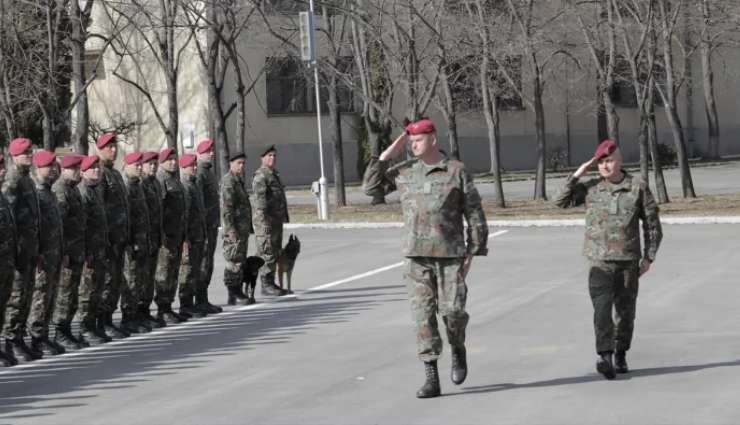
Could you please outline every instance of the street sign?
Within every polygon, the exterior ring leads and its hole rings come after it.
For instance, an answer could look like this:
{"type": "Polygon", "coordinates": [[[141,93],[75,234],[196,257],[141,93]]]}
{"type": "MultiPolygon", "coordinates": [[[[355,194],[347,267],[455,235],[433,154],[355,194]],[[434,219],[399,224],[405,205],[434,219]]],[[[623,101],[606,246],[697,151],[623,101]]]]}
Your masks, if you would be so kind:
{"type": "Polygon", "coordinates": [[[313,62],[315,59],[314,21],[313,13],[306,11],[302,12],[299,12],[300,46],[301,56],[302,60],[313,62]]]}

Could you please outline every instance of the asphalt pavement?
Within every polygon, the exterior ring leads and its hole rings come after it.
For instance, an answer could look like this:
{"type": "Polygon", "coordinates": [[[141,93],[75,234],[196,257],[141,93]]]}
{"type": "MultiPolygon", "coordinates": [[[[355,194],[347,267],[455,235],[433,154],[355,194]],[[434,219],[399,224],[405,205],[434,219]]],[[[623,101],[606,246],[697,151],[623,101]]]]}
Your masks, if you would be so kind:
{"type": "MultiPolygon", "coordinates": [[[[641,280],[634,345],[628,357],[633,372],[608,382],[595,372],[591,305],[587,294],[586,263],[580,255],[583,227],[491,229],[490,256],[476,258],[468,280],[470,324],[468,330],[469,378],[458,388],[449,381],[449,349],[440,361],[443,397],[420,401],[413,396],[423,380],[423,368],[415,354],[415,342],[402,275],[399,230],[294,230],[303,244],[294,275],[296,297],[262,299],[254,306],[227,308],[227,312],[106,345],[0,371],[0,423],[33,424],[501,424],[734,424],[740,416],[740,317],[737,266],[740,261],[740,227],[731,225],[669,225],[654,268],[641,280]]],[[[219,282],[224,263],[219,258],[211,299],[223,303],[226,294],[219,282]]]]}

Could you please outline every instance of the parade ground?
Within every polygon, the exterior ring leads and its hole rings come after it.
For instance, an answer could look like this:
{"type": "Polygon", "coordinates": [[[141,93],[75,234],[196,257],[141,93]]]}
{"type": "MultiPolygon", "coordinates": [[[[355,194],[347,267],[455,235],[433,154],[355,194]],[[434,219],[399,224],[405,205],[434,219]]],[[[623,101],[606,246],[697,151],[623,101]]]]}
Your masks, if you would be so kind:
{"type": "MultiPolygon", "coordinates": [[[[632,372],[609,382],[595,372],[591,305],[587,290],[587,265],[580,253],[584,227],[491,228],[490,255],[476,258],[469,276],[468,379],[459,388],[450,383],[448,346],[439,362],[443,397],[419,401],[414,394],[424,379],[422,363],[417,360],[400,254],[401,229],[293,229],[303,242],[293,278],[296,295],[279,299],[259,297],[257,305],[226,308],[225,313],[162,329],[152,333],[0,371],[0,423],[19,424],[617,424],[732,424],[740,418],[740,289],[737,272],[740,261],[740,225],[664,225],[664,241],[651,271],[641,279],[634,345],[628,356],[632,372]]],[[[227,294],[220,281],[224,262],[219,254],[210,299],[223,305],[227,294]]]]}

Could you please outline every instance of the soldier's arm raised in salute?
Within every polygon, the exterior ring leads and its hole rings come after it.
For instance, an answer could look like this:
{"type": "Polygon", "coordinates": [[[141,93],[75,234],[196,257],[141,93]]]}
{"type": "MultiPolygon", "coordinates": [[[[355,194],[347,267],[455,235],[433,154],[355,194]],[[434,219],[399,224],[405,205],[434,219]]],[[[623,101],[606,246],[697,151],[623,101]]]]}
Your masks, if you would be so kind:
{"type": "Polygon", "coordinates": [[[585,203],[589,185],[594,184],[591,182],[583,183],[579,180],[587,174],[588,170],[598,162],[597,158],[593,158],[584,163],[571,175],[567,178],[565,183],[555,200],[555,204],[559,207],[564,209],[579,206],[585,203]]]}
{"type": "Polygon", "coordinates": [[[395,182],[393,181],[395,176],[393,172],[388,172],[389,161],[398,157],[405,151],[406,139],[407,136],[405,132],[396,138],[394,142],[380,154],[379,158],[371,158],[369,163],[363,176],[363,189],[365,194],[372,197],[379,196],[384,196],[396,190],[395,182]]]}

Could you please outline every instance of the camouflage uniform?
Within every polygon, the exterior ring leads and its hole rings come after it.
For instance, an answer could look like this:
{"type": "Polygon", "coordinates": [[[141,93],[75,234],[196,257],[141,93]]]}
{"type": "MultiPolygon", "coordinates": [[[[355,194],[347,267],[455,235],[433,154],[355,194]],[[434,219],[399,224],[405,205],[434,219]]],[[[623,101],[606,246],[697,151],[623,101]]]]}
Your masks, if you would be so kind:
{"type": "Polygon", "coordinates": [[[556,201],[558,207],[565,208],[586,204],[586,227],[583,254],[590,260],[589,289],[594,309],[594,323],[597,352],[627,351],[631,347],[638,290],[639,262],[641,258],[653,262],[663,236],[658,207],[648,185],[641,179],[626,173],[621,183],[614,184],[603,178],[597,178],[582,182],[572,176],[568,178],[556,201]],[[644,252],[641,251],[639,220],[642,224],[645,245],[644,252]],[[612,308],[616,311],[616,326],[612,318],[612,308]]]}
{"type": "Polygon", "coordinates": [[[229,172],[223,176],[221,183],[221,210],[223,225],[223,252],[226,263],[224,270],[224,282],[227,287],[240,287],[244,279],[243,274],[246,260],[249,234],[253,233],[252,224],[252,207],[241,176],[236,176],[229,172]],[[231,232],[237,237],[233,241],[229,235],[231,232]]]}
{"type": "Polygon", "coordinates": [[[263,282],[268,282],[274,285],[277,260],[281,256],[282,246],[283,224],[289,222],[287,202],[283,185],[276,170],[263,166],[254,172],[253,183],[253,223],[256,240],[256,252],[265,262],[260,271],[260,276],[263,282]]]}
{"type": "Polygon", "coordinates": [[[48,326],[52,317],[63,254],[63,222],[57,200],[51,189],[51,182],[41,182],[36,186],[39,203],[40,217],[39,259],[35,279],[35,285],[32,296],[32,303],[28,321],[31,336],[36,339],[48,338],[48,326]]]}
{"type": "Polygon", "coordinates": [[[101,181],[98,187],[101,192],[101,196],[105,204],[108,227],[108,235],[109,245],[107,249],[107,256],[109,264],[102,296],[102,304],[105,312],[109,317],[116,310],[121,294],[123,281],[124,251],[129,240],[129,209],[124,180],[119,171],[113,168],[113,161],[102,161],[101,172],[101,181]]]}
{"type": "Polygon", "coordinates": [[[182,257],[182,246],[186,236],[187,222],[187,216],[186,194],[177,172],[169,172],[163,169],[158,169],[158,179],[162,188],[162,244],[158,256],[156,276],[156,302],[161,312],[170,311],[177,291],[179,269],[182,257]]]}
{"type": "Polygon", "coordinates": [[[424,362],[435,362],[442,352],[442,341],[439,335],[436,314],[438,310],[445,323],[449,342],[455,348],[463,347],[466,327],[469,317],[465,310],[467,287],[460,274],[465,255],[487,255],[488,228],[480,197],[471,177],[461,162],[445,157],[439,164],[429,166],[418,160],[405,161],[389,169],[387,161],[372,160],[364,177],[364,188],[367,195],[374,196],[399,188],[406,230],[402,254],[407,258],[405,264],[405,276],[413,317],[416,327],[418,356],[424,362]],[[463,218],[468,222],[468,228],[464,229],[463,218]]]}
{"type": "Polygon", "coordinates": [[[11,293],[5,308],[5,320],[2,331],[4,338],[17,340],[23,338],[30,309],[32,292],[39,252],[39,203],[35,185],[30,175],[30,166],[14,166],[8,172],[2,190],[10,207],[10,211],[14,215],[16,227],[17,245],[14,276],[12,286],[11,293]]]}
{"type": "Polygon", "coordinates": [[[219,192],[219,188],[218,181],[211,162],[199,161],[197,171],[197,182],[202,194],[205,211],[206,238],[203,261],[201,272],[201,278],[203,283],[200,287],[207,291],[213,274],[214,266],[214,257],[217,244],[218,230],[220,223],[219,192]]]}
{"type": "MultiPolygon", "coordinates": [[[[183,176],[182,183],[185,190],[185,197],[187,224],[187,235],[186,240],[188,247],[187,251],[183,253],[180,271],[179,292],[180,306],[193,307],[193,297],[198,293],[202,298],[204,282],[201,277],[201,271],[206,240],[205,208],[203,204],[202,193],[197,183],[197,176],[183,176]]],[[[203,299],[198,299],[198,304],[202,303],[203,299]]]]}
{"type": "Polygon", "coordinates": [[[54,324],[59,328],[69,330],[78,306],[78,294],[83,267],[85,260],[85,210],[80,192],[77,187],[78,182],[61,177],[52,187],[58,203],[63,224],[63,255],[66,259],[61,268],[61,274],[54,311],[54,324]]]}
{"type": "Polygon", "coordinates": [[[143,310],[149,311],[149,307],[154,300],[155,282],[155,278],[157,266],[157,259],[161,245],[162,240],[162,206],[163,192],[161,184],[155,176],[146,176],[143,181],[142,185],[146,198],[149,217],[149,260],[147,263],[147,271],[144,284],[142,286],[142,296],[139,307],[143,310]]]}
{"type": "Polygon", "coordinates": [[[79,290],[79,313],[83,330],[92,331],[96,329],[97,319],[104,308],[101,304],[107,266],[106,250],[109,245],[107,216],[104,202],[101,197],[98,185],[83,179],[79,187],[83,207],[85,214],[85,262],[82,274],[82,280],[79,290]]]}
{"type": "Polygon", "coordinates": [[[128,321],[135,318],[140,304],[145,298],[144,292],[149,268],[150,248],[149,233],[150,229],[149,214],[146,197],[142,185],[141,178],[126,175],[125,180],[130,213],[129,222],[130,228],[128,232],[130,236],[125,253],[125,264],[124,269],[125,283],[122,287],[121,309],[124,319],[128,321]]]}
{"type": "Polygon", "coordinates": [[[8,202],[2,192],[0,192],[0,234],[4,235],[0,242],[0,329],[2,329],[5,309],[6,304],[10,295],[14,277],[16,253],[16,229],[14,215],[8,202]]]}

